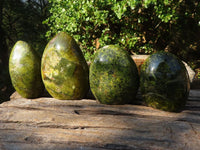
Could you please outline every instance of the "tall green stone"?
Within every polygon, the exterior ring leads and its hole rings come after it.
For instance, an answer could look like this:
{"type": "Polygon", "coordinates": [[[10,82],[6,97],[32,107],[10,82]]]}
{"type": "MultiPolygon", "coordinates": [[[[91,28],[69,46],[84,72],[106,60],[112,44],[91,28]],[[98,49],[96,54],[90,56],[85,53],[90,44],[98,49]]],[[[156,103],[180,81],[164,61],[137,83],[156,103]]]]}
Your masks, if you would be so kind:
{"type": "Polygon", "coordinates": [[[42,58],[41,70],[42,74],[42,78],[45,86],[50,95],[55,98],[60,99],[67,99],[65,100],[74,99],[82,99],[87,94],[89,87],[89,71],[88,66],[81,51],[79,47],[73,38],[69,35],[63,32],[60,32],[48,43],[44,51],[42,58]]]}
{"type": "Polygon", "coordinates": [[[9,71],[11,79],[13,86],[18,93],[23,97],[28,98],[35,98],[39,96],[43,91],[44,86],[41,78],[41,74],[40,70],[41,64],[41,60],[39,56],[37,54],[29,45],[29,44],[23,41],[18,41],[14,46],[11,52],[11,54],[9,60],[9,71]]]}

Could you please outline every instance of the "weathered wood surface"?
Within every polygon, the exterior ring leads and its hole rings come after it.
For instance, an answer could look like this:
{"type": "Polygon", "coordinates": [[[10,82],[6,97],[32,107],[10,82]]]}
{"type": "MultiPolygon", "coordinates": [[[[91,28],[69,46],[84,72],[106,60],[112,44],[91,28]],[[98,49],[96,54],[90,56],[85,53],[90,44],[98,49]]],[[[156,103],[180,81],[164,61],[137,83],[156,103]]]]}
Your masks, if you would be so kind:
{"type": "Polygon", "coordinates": [[[0,105],[0,150],[65,150],[70,149],[93,150],[113,149],[132,150],[136,149],[139,150],[200,150],[200,90],[192,90],[186,107],[181,113],[172,113],[161,111],[140,105],[122,105],[116,106],[102,105],[93,100],[84,100],[64,101],[51,98],[26,99],[14,96],[11,100],[0,105]]]}

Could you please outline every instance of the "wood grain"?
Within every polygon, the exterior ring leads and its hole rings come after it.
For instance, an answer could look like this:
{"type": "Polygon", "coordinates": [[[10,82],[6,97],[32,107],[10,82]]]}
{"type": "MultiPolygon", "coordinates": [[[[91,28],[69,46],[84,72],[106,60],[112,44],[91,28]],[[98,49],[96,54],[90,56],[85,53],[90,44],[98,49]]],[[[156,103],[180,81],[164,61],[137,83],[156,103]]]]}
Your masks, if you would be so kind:
{"type": "Polygon", "coordinates": [[[141,105],[103,105],[98,103],[94,100],[85,99],[83,100],[59,100],[48,97],[43,97],[36,99],[26,99],[22,98],[15,93],[11,96],[11,100],[0,105],[0,150],[25,150],[29,149],[34,150],[63,150],[70,149],[93,150],[115,149],[130,150],[169,150],[199,150],[200,144],[200,90],[191,90],[188,102],[184,110],[180,113],[175,113],[165,112],[141,105]]]}

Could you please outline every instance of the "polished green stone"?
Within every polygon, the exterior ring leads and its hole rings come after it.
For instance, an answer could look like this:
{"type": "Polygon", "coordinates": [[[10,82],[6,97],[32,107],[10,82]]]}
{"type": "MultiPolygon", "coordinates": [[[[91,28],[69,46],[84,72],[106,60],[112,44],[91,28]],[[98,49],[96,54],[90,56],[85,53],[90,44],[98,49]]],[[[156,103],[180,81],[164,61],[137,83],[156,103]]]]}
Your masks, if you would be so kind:
{"type": "Polygon", "coordinates": [[[182,110],[186,103],[189,94],[190,84],[188,74],[186,69],[184,65],[181,60],[180,60],[174,55],[170,53],[164,52],[160,52],[153,54],[148,57],[148,58],[144,63],[141,68],[140,81],[141,90],[144,100],[148,106],[167,111],[172,111],[177,112],[182,110]]]}
{"type": "Polygon", "coordinates": [[[139,84],[139,80],[138,71],[135,63],[125,50],[122,49],[117,46],[112,45],[108,45],[98,50],[94,57],[94,59],[90,67],[90,84],[91,90],[95,97],[100,103],[107,104],[121,104],[130,103],[134,102],[135,98],[138,88],[139,84]]]}
{"type": "Polygon", "coordinates": [[[9,71],[11,79],[13,86],[18,93],[23,97],[28,98],[35,98],[39,96],[43,91],[44,86],[41,78],[41,74],[40,70],[41,64],[41,60],[39,56],[37,54],[29,45],[29,44],[23,41],[18,41],[14,46],[11,52],[11,54],[9,60],[9,71]]]}
{"type": "Polygon", "coordinates": [[[42,58],[42,63],[41,67],[42,77],[45,87],[51,96],[58,99],[82,99],[87,94],[89,87],[89,71],[88,66],[81,51],[79,47],[73,38],[67,34],[63,32],[59,32],[52,40],[50,40],[45,49],[42,58]]]}

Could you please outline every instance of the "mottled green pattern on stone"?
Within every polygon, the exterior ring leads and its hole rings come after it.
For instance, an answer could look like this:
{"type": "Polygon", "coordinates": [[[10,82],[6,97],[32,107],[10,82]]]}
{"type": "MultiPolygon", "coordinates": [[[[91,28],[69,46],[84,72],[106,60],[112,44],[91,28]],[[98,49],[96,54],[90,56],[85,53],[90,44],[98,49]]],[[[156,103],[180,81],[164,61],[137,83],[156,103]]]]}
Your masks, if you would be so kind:
{"type": "Polygon", "coordinates": [[[60,32],[48,43],[43,54],[42,61],[42,66],[41,68],[43,81],[47,90],[54,98],[61,99],[81,99],[87,94],[89,87],[89,71],[88,67],[81,50],[75,41],[72,37],[63,32],[60,32]]]}
{"type": "Polygon", "coordinates": [[[140,81],[141,91],[143,95],[145,101],[147,105],[155,108],[167,111],[178,111],[182,110],[186,103],[188,97],[190,85],[187,71],[184,65],[177,57],[172,54],[164,52],[158,52],[158,53],[151,55],[144,63],[141,68],[140,81]]]}
{"type": "Polygon", "coordinates": [[[26,42],[22,41],[18,41],[14,46],[11,53],[9,61],[9,70],[11,79],[13,86],[20,95],[26,98],[35,98],[39,96],[43,91],[44,86],[41,77],[40,67],[41,63],[40,57],[37,54],[26,42]]]}
{"type": "Polygon", "coordinates": [[[130,103],[134,101],[136,94],[138,89],[139,83],[138,71],[134,61],[131,58],[126,51],[118,47],[113,45],[109,45],[102,48],[95,54],[94,60],[90,67],[90,84],[91,90],[96,98],[98,100],[102,103],[107,104],[121,104],[130,103]]]}

